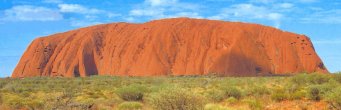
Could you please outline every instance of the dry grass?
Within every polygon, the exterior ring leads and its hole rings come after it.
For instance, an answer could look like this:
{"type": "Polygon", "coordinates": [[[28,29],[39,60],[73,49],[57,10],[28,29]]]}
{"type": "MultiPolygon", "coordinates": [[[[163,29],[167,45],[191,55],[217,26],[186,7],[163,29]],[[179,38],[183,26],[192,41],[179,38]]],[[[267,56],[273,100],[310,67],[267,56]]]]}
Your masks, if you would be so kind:
{"type": "Polygon", "coordinates": [[[315,106],[326,108],[333,106],[340,107],[340,102],[341,98],[333,98],[340,95],[337,92],[341,90],[341,83],[339,80],[340,75],[303,74],[295,76],[267,77],[227,77],[205,76],[196,76],[176,77],[172,76],[166,77],[125,77],[103,76],[95,76],[83,78],[52,78],[42,77],[19,79],[0,79],[0,110],[15,109],[33,109],[37,110],[52,109],[91,109],[106,110],[122,108],[130,108],[145,109],[149,110],[154,108],[158,109],[157,103],[162,105],[164,101],[169,102],[175,106],[182,103],[180,101],[202,100],[201,104],[187,102],[188,106],[178,106],[186,109],[213,109],[218,108],[224,110],[267,109],[279,109],[284,107],[293,109],[316,108],[315,106]],[[176,92],[164,93],[167,91],[180,91],[181,93],[176,92]],[[163,95],[170,98],[162,100],[163,95]],[[135,101],[131,103],[126,101],[135,101]],[[202,104],[210,104],[205,106],[202,104]]]}

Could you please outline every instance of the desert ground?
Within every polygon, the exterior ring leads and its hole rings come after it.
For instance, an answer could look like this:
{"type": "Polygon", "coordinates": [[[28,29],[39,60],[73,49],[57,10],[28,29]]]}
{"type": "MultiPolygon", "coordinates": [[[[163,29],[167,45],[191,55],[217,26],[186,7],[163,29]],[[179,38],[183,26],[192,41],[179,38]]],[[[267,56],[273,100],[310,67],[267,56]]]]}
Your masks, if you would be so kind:
{"type": "Polygon", "coordinates": [[[292,76],[256,77],[220,77],[215,75],[195,76],[174,76],[152,77],[130,77],[108,76],[98,76],[71,78],[51,77],[16,78],[8,78],[0,79],[0,110],[13,110],[17,109],[28,110],[66,110],[70,109],[75,110],[154,110],[249,110],[337,110],[341,109],[341,73],[329,74],[323,74],[313,73],[311,74],[300,74],[292,76]]]}

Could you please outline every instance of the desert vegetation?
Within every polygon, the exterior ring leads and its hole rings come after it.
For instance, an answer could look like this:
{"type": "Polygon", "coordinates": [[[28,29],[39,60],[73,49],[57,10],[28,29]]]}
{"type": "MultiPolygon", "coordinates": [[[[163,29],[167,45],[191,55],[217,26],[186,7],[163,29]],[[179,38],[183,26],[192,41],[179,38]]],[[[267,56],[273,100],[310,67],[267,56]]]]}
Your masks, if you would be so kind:
{"type": "Polygon", "coordinates": [[[41,77],[18,79],[12,79],[8,78],[0,79],[0,110],[20,109],[35,110],[65,110],[69,109],[76,110],[109,110],[113,109],[122,110],[246,110],[262,110],[264,109],[273,110],[281,108],[295,109],[299,110],[304,109],[316,109],[337,110],[341,109],[341,74],[301,74],[293,76],[259,77],[218,77],[213,75],[205,76],[182,76],[148,77],[127,77],[105,76],[95,76],[80,78],[57,78],[41,77]]]}

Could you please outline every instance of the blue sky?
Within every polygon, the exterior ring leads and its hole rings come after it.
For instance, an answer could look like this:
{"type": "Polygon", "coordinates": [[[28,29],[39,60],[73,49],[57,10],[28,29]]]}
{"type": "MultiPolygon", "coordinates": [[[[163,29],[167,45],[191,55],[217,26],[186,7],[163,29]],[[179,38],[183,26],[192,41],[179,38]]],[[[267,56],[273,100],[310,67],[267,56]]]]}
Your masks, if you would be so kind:
{"type": "Polygon", "coordinates": [[[314,44],[315,48],[327,67],[332,72],[341,71],[341,1],[337,0],[244,0],[172,0],[40,0],[0,0],[0,77],[5,77],[10,76],[21,56],[31,41],[35,38],[82,27],[96,24],[116,22],[129,22],[140,23],[156,19],[178,17],[187,17],[211,19],[229,21],[236,21],[256,23],[275,27],[283,30],[308,35],[314,44]]]}

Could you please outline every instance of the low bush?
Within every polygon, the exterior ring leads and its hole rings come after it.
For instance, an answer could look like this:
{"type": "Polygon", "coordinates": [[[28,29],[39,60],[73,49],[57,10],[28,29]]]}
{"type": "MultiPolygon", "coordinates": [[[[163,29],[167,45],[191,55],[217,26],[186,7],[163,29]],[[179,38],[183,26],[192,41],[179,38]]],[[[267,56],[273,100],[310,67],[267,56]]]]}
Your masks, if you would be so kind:
{"type": "Polygon", "coordinates": [[[267,87],[263,86],[255,86],[251,87],[248,91],[249,92],[248,95],[257,96],[255,97],[266,95],[271,93],[269,89],[267,87]]]}
{"type": "Polygon", "coordinates": [[[320,85],[316,85],[319,89],[322,96],[326,95],[326,94],[336,88],[340,85],[337,81],[333,80],[329,80],[328,82],[320,85]]]}
{"type": "Polygon", "coordinates": [[[224,88],[225,95],[228,97],[233,97],[237,99],[240,99],[242,96],[242,91],[239,89],[235,87],[226,87],[228,88],[224,88]]]}
{"type": "Polygon", "coordinates": [[[313,84],[322,84],[327,82],[331,79],[330,75],[326,74],[313,73],[309,75],[308,75],[307,79],[308,83],[313,84]]]}
{"type": "Polygon", "coordinates": [[[234,104],[238,102],[238,100],[236,98],[232,97],[229,98],[224,101],[227,102],[230,104],[234,104]]]}
{"type": "Polygon", "coordinates": [[[259,100],[253,99],[248,99],[243,101],[246,102],[251,110],[263,110],[263,106],[261,102],[259,100]]]}
{"type": "Polygon", "coordinates": [[[291,78],[290,82],[296,84],[297,84],[301,86],[301,85],[314,84],[322,84],[327,82],[331,79],[330,75],[326,74],[314,73],[310,74],[299,74],[292,77],[291,78]]]}
{"type": "Polygon", "coordinates": [[[275,101],[282,101],[288,99],[288,96],[284,89],[280,88],[275,89],[273,90],[271,95],[271,99],[275,101]]]}
{"type": "Polygon", "coordinates": [[[206,104],[205,99],[201,96],[192,92],[182,89],[175,88],[171,89],[168,89],[162,90],[156,93],[152,93],[148,99],[148,103],[156,110],[200,110],[204,109],[204,105],[206,104]]]}
{"type": "Polygon", "coordinates": [[[304,73],[305,74],[298,74],[294,76],[293,75],[290,79],[290,83],[300,85],[305,85],[307,82],[307,77],[308,75],[304,73]]]}
{"type": "MultiPolygon", "coordinates": [[[[44,105],[44,97],[38,96],[38,94],[32,95],[19,94],[11,93],[0,93],[0,105],[3,104],[7,106],[12,108],[13,109],[42,109],[44,105]]],[[[27,94],[31,94],[33,93],[29,93],[27,94]]]]}
{"type": "Polygon", "coordinates": [[[139,102],[124,102],[120,104],[119,103],[118,108],[120,110],[142,110],[143,104],[139,102]]]}
{"type": "Polygon", "coordinates": [[[135,84],[133,85],[125,86],[117,89],[116,92],[116,94],[124,100],[127,101],[141,101],[143,98],[144,94],[147,90],[148,89],[144,86],[140,85],[135,85],[135,84]]]}
{"type": "Polygon", "coordinates": [[[215,89],[209,89],[211,90],[207,90],[207,92],[205,94],[206,97],[214,102],[219,102],[225,99],[226,97],[225,96],[225,92],[221,90],[215,89]]]}
{"type": "Polygon", "coordinates": [[[56,93],[55,96],[50,96],[49,98],[45,100],[47,102],[44,102],[44,110],[74,110],[72,109],[79,110],[89,110],[93,107],[93,103],[81,103],[74,101],[75,93],[69,91],[65,91],[62,93],[57,95],[56,93]]]}
{"type": "Polygon", "coordinates": [[[2,89],[9,81],[4,79],[0,79],[0,89],[2,89]]]}
{"type": "Polygon", "coordinates": [[[2,97],[2,94],[0,92],[0,105],[2,105],[2,99],[3,101],[2,97]]]}
{"type": "Polygon", "coordinates": [[[25,107],[30,109],[33,110],[38,109],[42,109],[44,107],[44,103],[46,103],[42,100],[40,100],[36,98],[31,97],[33,98],[29,98],[25,101],[27,102],[24,102],[25,107]]]}
{"type": "Polygon", "coordinates": [[[24,107],[24,102],[25,102],[23,98],[22,99],[19,95],[13,94],[4,94],[2,98],[2,99],[6,99],[3,101],[3,104],[7,105],[13,109],[19,109],[24,107]]]}
{"type": "Polygon", "coordinates": [[[301,89],[303,89],[303,87],[302,87],[297,84],[293,83],[288,83],[288,84],[284,86],[284,89],[290,94],[292,94],[301,89]]]}
{"type": "Polygon", "coordinates": [[[204,108],[204,110],[229,110],[229,109],[218,104],[206,104],[204,108]]]}
{"type": "Polygon", "coordinates": [[[299,90],[297,91],[296,91],[292,93],[289,94],[289,99],[292,100],[299,100],[303,99],[306,95],[307,94],[305,90],[299,90]]]}
{"type": "Polygon", "coordinates": [[[321,97],[319,86],[315,85],[311,86],[310,85],[307,89],[307,98],[311,100],[318,101],[322,98],[321,97]]]}
{"type": "Polygon", "coordinates": [[[327,102],[328,102],[331,107],[337,110],[341,110],[341,87],[339,87],[335,89],[328,93],[328,95],[326,97],[327,102]]]}
{"type": "Polygon", "coordinates": [[[341,83],[341,72],[337,72],[339,73],[335,73],[333,76],[334,80],[340,83],[341,83]]]}

